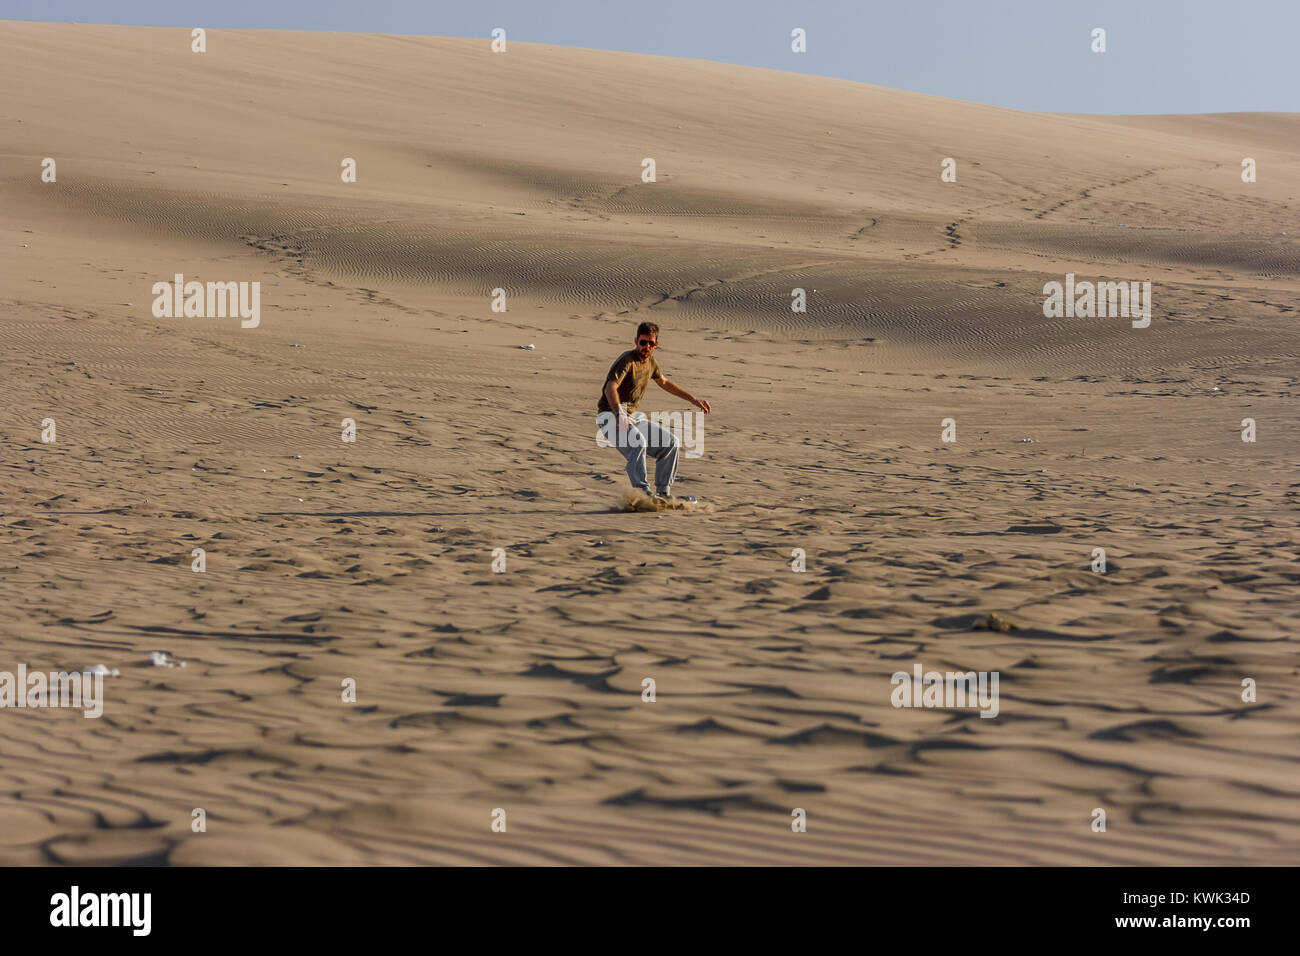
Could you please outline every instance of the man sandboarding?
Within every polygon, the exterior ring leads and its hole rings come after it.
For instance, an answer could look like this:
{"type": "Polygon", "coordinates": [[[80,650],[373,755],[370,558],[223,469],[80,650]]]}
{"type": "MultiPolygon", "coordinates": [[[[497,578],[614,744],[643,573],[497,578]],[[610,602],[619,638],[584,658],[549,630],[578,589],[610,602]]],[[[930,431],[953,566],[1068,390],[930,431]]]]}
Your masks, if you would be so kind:
{"type": "Polygon", "coordinates": [[[625,457],[627,474],[633,487],[650,496],[647,474],[647,456],[655,459],[655,503],[671,505],[677,501],[671,495],[671,486],[676,477],[679,449],[678,439],[671,431],[648,420],[637,408],[651,380],[671,394],[687,401],[707,414],[711,410],[708,401],[698,399],[663,375],[653,355],[658,345],[659,327],[652,322],[641,322],[637,329],[634,349],[621,354],[610,367],[598,405],[598,420],[602,433],[625,457]]]}

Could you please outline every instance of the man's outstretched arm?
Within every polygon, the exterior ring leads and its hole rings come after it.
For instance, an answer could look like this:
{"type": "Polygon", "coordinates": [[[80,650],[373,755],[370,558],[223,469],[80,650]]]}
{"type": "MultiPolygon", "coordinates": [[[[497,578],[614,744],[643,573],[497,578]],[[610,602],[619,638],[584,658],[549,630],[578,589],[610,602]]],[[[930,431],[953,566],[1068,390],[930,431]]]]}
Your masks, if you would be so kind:
{"type": "Polygon", "coordinates": [[[661,378],[656,380],[660,387],[674,396],[681,398],[704,411],[706,414],[710,412],[710,405],[706,400],[698,399],[685,389],[665,378],[661,378]]]}

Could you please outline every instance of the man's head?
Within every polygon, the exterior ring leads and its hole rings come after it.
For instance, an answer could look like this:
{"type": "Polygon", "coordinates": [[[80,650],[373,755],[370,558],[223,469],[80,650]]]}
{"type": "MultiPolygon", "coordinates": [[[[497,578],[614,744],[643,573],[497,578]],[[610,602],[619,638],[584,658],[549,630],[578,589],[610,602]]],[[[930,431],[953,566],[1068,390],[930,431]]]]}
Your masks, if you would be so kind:
{"type": "Polygon", "coordinates": [[[638,325],[635,341],[635,349],[639,358],[643,360],[649,357],[657,347],[659,336],[659,327],[651,322],[643,322],[638,325]]]}

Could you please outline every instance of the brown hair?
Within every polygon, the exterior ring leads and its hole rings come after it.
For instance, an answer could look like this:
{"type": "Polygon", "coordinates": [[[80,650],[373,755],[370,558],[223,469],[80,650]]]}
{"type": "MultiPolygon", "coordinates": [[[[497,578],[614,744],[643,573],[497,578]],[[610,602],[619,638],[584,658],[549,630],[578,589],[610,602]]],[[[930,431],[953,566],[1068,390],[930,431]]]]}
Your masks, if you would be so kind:
{"type": "Polygon", "coordinates": [[[653,335],[657,341],[660,330],[658,326],[654,323],[646,321],[640,323],[637,329],[637,336],[646,335],[653,335]]]}

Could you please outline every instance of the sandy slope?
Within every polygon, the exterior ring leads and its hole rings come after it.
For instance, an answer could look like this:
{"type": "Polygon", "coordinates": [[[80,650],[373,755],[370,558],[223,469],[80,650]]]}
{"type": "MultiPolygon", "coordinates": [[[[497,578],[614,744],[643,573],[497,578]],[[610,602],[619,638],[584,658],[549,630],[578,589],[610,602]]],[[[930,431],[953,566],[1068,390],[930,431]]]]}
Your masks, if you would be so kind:
{"type": "Polygon", "coordinates": [[[712,64],[512,43],[499,57],[483,41],[213,30],[200,56],[183,30],[0,23],[0,271],[0,509],[0,669],[117,666],[103,719],[62,711],[0,711],[0,861],[231,863],[1296,863],[1300,858],[1297,631],[1296,326],[1300,287],[1300,116],[1110,118],[1027,114],[818,78],[712,64]],[[591,414],[604,372],[643,317],[664,326],[664,370],[713,404],[703,458],[685,461],[679,491],[707,499],[712,513],[609,514],[626,485],[616,453],[594,447],[591,414]],[[1001,714],[891,707],[889,675],[920,661],[926,669],[1000,671],[1001,714]],[[1153,282],[1154,320],[1043,318],[1042,286],[1065,275],[1153,282]],[[180,271],[188,279],[262,282],[262,321],[153,318],[151,285],[180,271]],[[151,649],[189,661],[184,670],[149,667],[151,649]],[[977,627],[993,611],[1019,625],[1005,634],[977,627]],[[790,313],[793,287],[809,290],[808,313],[790,313]],[[939,182],[942,158],[958,160],[958,183],[939,182]],[[1257,159],[1258,183],[1240,182],[1242,157],[1257,159]],[[659,182],[639,182],[644,156],[656,158],[659,182]],[[358,183],[340,182],[342,158],[358,160],[358,183]],[[1107,549],[1107,575],[1088,569],[1094,547],[1107,549]],[[792,808],[808,811],[808,833],[790,832],[792,808]],[[340,442],[341,418],[357,420],[357,443],[340,442]],[[57,183],[39,181],[44,156],[57,159],[57,183]],[[58,442],[40,443],[43,418],[57,419],[58,442]],[[205,574],[188,569],[193,547],[208,550],[205,574]],[[1244,417],[1257,419],[1259,442],[1239,440],[1244,417]],[[1241,702],[1242,678],[1258,681],[1258,703],[1241,702]],[[358,703],[340,702],[342,679],[357,680],[358,703]],[[507,833],[488,830],[495,807],[508,810],[507,833]],[[1094,807],[1108,810],[1108,832],[1090,832],[1094,807]],[[509,292],[506,314],[488,308],[496,286],[509,292]],[[939,441],[945,417],[958,420],[958,442],[939,441]],[[190,831],[194,807],[207,810],[207,833],[190,831]],[[641,702],[642,678],[657,680],[657,702],[641,702]],[[807,572],[791,571],[791,549],[807,551],[807,572]]]}

